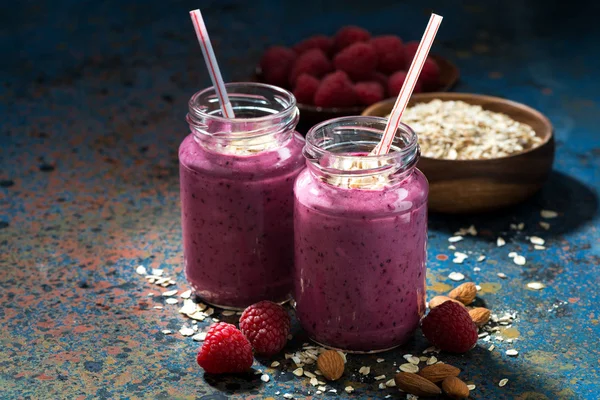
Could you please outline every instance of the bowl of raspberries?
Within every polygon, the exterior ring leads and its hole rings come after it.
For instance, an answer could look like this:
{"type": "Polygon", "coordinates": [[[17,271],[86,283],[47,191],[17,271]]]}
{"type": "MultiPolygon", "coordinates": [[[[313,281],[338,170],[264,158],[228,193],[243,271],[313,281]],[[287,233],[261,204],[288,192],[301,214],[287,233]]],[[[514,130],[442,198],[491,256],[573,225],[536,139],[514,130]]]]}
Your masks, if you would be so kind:
{"type": "MultiPolygon", "coordinates": [[[[299,130],[305,132],[312,126],[324,120],[349,115],[359,115],[367,107],[384,99],[397,96],[405,80],[407,71],[418,47],[418,41],[404,43],[401,38],[395,35],[374,36],[365,29],[355,26],[344,26],[332,37],[324,35],[316,35],[303,40],[291,47],[272,46],[264,52],[257,70],[257,77],[259,81],[285,88],[293,92],[297,100],[301,115],[299,130]]],[[[455,65],[443,58],[435,55],[429,55],[413,93],[449,90],[458,80],[458,70],[455,65]]]]}

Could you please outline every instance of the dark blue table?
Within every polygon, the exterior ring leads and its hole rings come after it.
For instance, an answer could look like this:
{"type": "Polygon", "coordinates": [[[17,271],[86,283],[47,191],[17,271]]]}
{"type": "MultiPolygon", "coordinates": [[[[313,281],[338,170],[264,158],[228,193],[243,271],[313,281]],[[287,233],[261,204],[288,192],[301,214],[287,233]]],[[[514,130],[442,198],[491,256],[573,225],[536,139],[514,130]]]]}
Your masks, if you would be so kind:
{"type": "MultiPolygon", "coordinates": [[[[162,269],[177,282],[180,292],[187,289],[182,272],[178,193],[177,146],[188,130],[184,119],[188,97],[209,83],[187,11],[201,6],[227,80],[247,79],[265,46],[276,43],[290,44],[314,32],[334,33],[342,24],[355,23],[379,33],[396,33],[408,39],[419,39],[431,10],[415,2],[379,1],[280,2],[274,1],[65,1],[4,3],[0,7],[0,81],[0,116],[0,386],[3,398],[156,398],[165,399],[282,398],[282,393],[312,399],[316,388],[292,374],[292,361],[277,357],[283,366],[270,368],[271,360],[259,360],[255,366],[271,376],[267,384],[254,375],[238,378],[205,377],[193,360],[198,344],[176,332],[187,321],[177,313],[178,305],[166,305],[159,294],[164,289],[147,283],[134,270],[138,264],[162,269]],[[162,329],[174,330],[174,335],[163,335],[162,329]]],[[[528,104],[547,114],[554,125],[558,147],[554,172],[542,192],[518,207],[488,215],[453,217],[431,215],[428,282],[431,296],[455,284],[446,277],[455,270],[484,287],[480,296],[495,313],[517,312],[512,335],[519,335],[515,343],[481,341],[477,348],[463,356],[439,355],[439,359],[460,367],[465,380],[476,384],[472,399],[596,399],[600,398],[599,335],[600,234],[598,230],[598,185],[600,181],[600,98],[597,5],[580,2],[472,2],[460,7],[436,0],[426,6],[445,16],[434,51],[456,61],[462,74],[457,90],[502,96],[528,104]],[[459,250],[486,254],[487,260],[478,264],[473,255],[462,264],[453,264],[447,240],[455,230],[474,224],[480,233],[455,244],[459,250]],[[559,212],[547,232],[538,225],[542,208],[559,212]],[[547,250],[534,250],[526,238],[532,234],[545,238],[547,250]],[[511,250],[527,256],[527,265],[517,266],[506,256],[511,250]],[[542,282],[548,287],[539,291],[527,289],[527,282],[542,282]],[[504,350],[513,347],[520,351],[518,357],[507,357],[504,350]],[[496,236],[504,236],[508,245],[496,248],[496,236]],[[524,231],[510,230],[510,224],[525,223],[524,231]],[[510,379],[505,387],[497,386],[502,377],[510,379]]],[[[382,355],[385,361],[377,364],[375,356],[350,356],[344,379],[326,387],[338,391],[313,397],[363,398],[404,397],[393,389],[378,389],[374,376],[384,374],[390,379],[405,353],[419,354],[428,345],[418,332],[415,339],[400,349],[382,355]],[[367,378],[357,373],[363,364],[373,367],[367,378]],[[356,389],[351,396],[342,390],[349,384],[356,389]]],[[[297,351],[306,339],[297,326],[286,352],[297,351]]],[[[232,322],[236,319],[216,313],[216,317],[232,322]]]]}

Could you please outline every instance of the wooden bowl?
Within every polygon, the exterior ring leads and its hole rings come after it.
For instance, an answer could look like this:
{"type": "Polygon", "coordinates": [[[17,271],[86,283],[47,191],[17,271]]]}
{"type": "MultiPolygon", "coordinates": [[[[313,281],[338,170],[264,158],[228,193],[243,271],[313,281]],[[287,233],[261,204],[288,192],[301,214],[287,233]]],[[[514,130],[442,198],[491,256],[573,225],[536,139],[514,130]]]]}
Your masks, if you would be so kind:
{"type": "MultiPolygon", "coordinates": [[[[417,167],[426,175],[430,185],[429,208],[433,212],[456,213],[470,213],[490,211],[519,203],[536,193],[543,185],[551,171],[554,158],[554,144],[553,129],[549,119],[536,110],[523,104],[496,97],[465,93],[420,93],[412,96],[408,106],[437,99],[444,100],[460,100],[470,104],[479,105],[484,109],[505,114],[517,121],[530,125],[543,141],[539,146],[510,156],[493,159],[469,160],[446,160],[421,157],[417,167]]],[[[389,99],[373,105],[366,109],[362,115],[379,116],[385,117],[391,112],[395,99],[389,99]]]]}
{"type": "MultiPolygon", "coordinates": [[[[300,111],[300,119],[297,130],[304,134],[313,126],[323,121],[344,116],[360,115],[366,106],[361,106],[334,108],[327,108],[298,103],[298,107],[300,111]]],[[[440,86],[436,88],[436,92],[444,92],[449,90],[458,82],[459,76],[459,71],[456,65],[450,61],[440,56],[434,55],[429,56],[437,63],[440,68],[440,86]]],[[[256,78],[259,82],[263,82],[260,68],[256,69],[256,78]]]]}

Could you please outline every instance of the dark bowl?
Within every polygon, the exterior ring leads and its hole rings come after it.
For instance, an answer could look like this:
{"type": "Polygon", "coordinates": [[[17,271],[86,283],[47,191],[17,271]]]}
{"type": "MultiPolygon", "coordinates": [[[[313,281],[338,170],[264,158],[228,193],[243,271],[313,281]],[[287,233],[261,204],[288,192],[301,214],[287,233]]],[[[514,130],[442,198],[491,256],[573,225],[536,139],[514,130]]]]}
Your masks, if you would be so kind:
{"type": "MultiPolygon", "coordinates": [[[[313,126],[323,121],[344,116],[360,115],[367,106],[361,106],[334,108],[326,108],[303,104],[298,103],[298,107],[300,111],[300,119],[297,130],[304,134],[313,126]]],[[[440,83],[438,87],[433,90],[436,92],[444,92],[449,90],[458,82],[459,76],[459,71],[455,64],[445,58],[435,55],[429,56],[437,63],[440,69],[440,83]]],[[[256,69],[256,81],[263,82],[260,68],[256,69]]]]}
{"type": "MultiPolygon", "coordinates": [[[[526,105],[502,98],[468,93],[420,93],[412,96],[408,106],[438,99],[445,101],[458,100],[471,104],[480,105],[483,109],[505,114],[514,120],[531,126],[538,137],[542,138],[542,142],[539,146],[509,156],[491,159],[465,160],[452,160],[421,157],[417,166],[426,176],[430,185],[429,210],[447,213],[470,213],[491,211],[519,203],[533,195],[542,187],[551,171],[554,158],[554,138],[552,125],[546,116],[526,105]]],[[[389,99],[375,104],[365,109],[362,115],[385,117],[390,114],[395,100],[389,99]]]]}

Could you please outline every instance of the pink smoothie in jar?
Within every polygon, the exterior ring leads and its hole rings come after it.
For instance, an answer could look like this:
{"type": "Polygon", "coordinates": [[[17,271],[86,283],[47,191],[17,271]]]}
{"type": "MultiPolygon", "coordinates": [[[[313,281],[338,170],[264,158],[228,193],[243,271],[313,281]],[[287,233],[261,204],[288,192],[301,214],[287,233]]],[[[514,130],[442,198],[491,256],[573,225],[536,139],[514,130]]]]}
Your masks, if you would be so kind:
{"type": "Polygon", "coordinates": [[[293,238],[293,182],[304,166],[302,154],[303,138],[294,131],[299,115],[292,93],[273,86],[255,83],[234,83],[226,85],[236,119],[223,119],[213,87],[195,94],[190,100],[188,119],[191,131],[179,147],[181,197],[185,276],[195,293],[204,301],[221,307],[240,309],[262,300],[281,302],[288,300],[292,290],[293,238]]]}
{"type": "Polygon", "coordinates": [[[308,167],[297,178],[294,189],[295,197],[294,223],[295,235],[295,261],[294,274],[296,313],[302,326],[313,340],[328,347],[357,352],[381,351],[401,345],[414,333],[425,310],[425,298],[428,183],[423,174],[415,168],[419,155],[416,135],[407,125],[400,125],[389,155],[367,156],[379,140],[387,120],[375,117],[344,117],[320,123],[308,132],[304,152],[308,167]]]}

